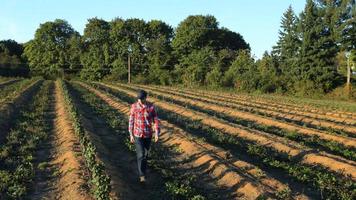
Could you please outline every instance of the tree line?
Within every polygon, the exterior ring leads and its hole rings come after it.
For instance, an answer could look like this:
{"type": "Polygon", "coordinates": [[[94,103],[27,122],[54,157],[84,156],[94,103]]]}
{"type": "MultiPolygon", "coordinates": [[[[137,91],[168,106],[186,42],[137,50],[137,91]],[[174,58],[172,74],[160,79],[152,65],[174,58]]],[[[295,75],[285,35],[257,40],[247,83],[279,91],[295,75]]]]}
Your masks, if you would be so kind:
{"type": "MultiPolygon", "coordinates": [[[[304,10],[298,16],[290,6],[282,16],[278,41],[270,53],[266,51],[261,59],[255,59],[251,53],[249,45],[240,34],[220,26],[216,18],[211,15],[193,15],[186,18],[174,29],[165,22],[158,20],[145,21],[137,18],[128,19],[116,18],[110,21],[97,18],[89,19],[81,36],[67,21],[59,19],[41,24],[37,30],[33,39],[23,45],[20,53],[16,54],[21,63],[27,62],[32,75],[41,75],[48,78],[54,78],[58,76],[76,76],[88,80],[113,80],[126,81],[128,77],[128,59],[130,58],[132,82],[168,85],[182,84],[188,86],[228,87],[249,92],[253,91],[309,94],[329,92],[345,83],[347,64],[355,65],[356,26],[355,13],[356,15],[355,0],[307,0],[304,10]],[[350,59],[346,57],[347,52],[351,52],[350,59]]],[[[9,55],[9,50],[5,51],[0,42],[0,64],[3,55],[9,55]]]]}

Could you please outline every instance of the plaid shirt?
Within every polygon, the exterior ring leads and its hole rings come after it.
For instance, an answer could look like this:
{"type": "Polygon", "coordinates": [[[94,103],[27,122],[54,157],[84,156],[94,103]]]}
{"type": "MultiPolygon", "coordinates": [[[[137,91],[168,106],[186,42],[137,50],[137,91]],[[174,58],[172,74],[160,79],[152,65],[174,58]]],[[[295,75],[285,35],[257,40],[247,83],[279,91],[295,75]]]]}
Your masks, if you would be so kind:
{"type": "Polygon", "coordinates": [[[152,123],[154,123],[154,126],[155,130],[158,134],[160,133],[159,120],[153,104],[149,103],[141,104],[137,102],[131,105],[131,107],[129,121],[129,131],[130,135],[133,135],[137,137],[149,138],[152,137],[152,123]]]}

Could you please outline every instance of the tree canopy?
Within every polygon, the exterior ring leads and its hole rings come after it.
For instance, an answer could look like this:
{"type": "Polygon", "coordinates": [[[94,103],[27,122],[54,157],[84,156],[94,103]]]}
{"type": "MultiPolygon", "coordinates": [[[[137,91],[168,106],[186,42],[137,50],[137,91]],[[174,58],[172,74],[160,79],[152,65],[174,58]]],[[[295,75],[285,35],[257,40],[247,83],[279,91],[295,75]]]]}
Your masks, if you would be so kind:
{"type": "Polygon", "coordinates": [[[345,83],[347,62],[351,60],[351,65],[355,66],[356,24],[355,16],[356,12],[355,0],[307,0],[304,10],[297,15],[290,5],[282,15],[278,40],[270,53],[266,52],[261,59],[257,59],[251,54],[249,45],[239,33],[220,26],[218,21],[213,15],[192,15],[187,17],[174,28],[160,20],[147,21],[136,18],[124,19],[118,18],[108,21],[95,17],[88,20],[82,36],[73,29],[69,23],[64,20],[59,19],[41,24],[36,31],[34,39],[23,45],[10,40],[0,42],[0,62],[28,62],[32,75],[42,75],[49,78],[66,75],[78,76],[87,80],[113,80],[126,81],[128,77],[128,61],[131,67],[131,80],[136,83],[171,84],[183,84],[187,86],[229,87],[246,91],[279,92],[297,94],[309,94],[329,92],[345,83]],[[351,59],[347,59],[346,52],[351,52],[351,59]]]}
{"type": "Polygon", "coordinates": [[[28,59],[30,69],[32,74],[38,75],[42,75],[46,77],[50,77],[57,76],[65,70],[71,66],[70,52],[66,50],[71,49],[69,40],[73,37],[78,37],[79,33],[74,30],[69,23],[64,20],[56,19],[55,21],[43,23],[36,31],[34,39],[28,42],[25,46],[25,55],[28,59]]]}

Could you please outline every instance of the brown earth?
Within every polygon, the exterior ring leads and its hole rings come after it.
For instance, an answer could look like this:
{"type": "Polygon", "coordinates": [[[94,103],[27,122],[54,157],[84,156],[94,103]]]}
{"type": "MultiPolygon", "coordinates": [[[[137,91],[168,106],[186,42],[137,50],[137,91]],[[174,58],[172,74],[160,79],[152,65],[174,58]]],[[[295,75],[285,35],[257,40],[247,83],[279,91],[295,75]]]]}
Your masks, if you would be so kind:
{"type": "MultiPolygon", "coordinates": [[[[172,99],[178,100],[185,103],[196,106],[203,109],[211,110],[215,111],[219,113],[223,113],[230,117],[242,119],[252,121],[258,124],[277,127],[289,131],[295,131],[301,134],[308,135],[313,135],[325,140],[332,141],[342,144],[348,147],[352,147],[356,148],[356,139],[342,136],[332,135],[325,132],[318,131],[313,129],[307,128],[290,123],[285,122],[281,122],[277,120],[271,119],[257,115],[246,112],[242,112],[237,110],[217,105],[213,103],[208,103],[201,101],[182,97],[177,95],[173,95],[161,92],[159,92],[148,87],[140,87],[145,89],[148,91],[161,96],[172,99]]],[[[138,89],[138,87],[131,87],[129,88],[138,89]]],[[[208,101],[205,98],[204,101],[208,101]]]]}
{"type": "MultiPolygon", "coordinates": [[[[275,150],[282,153],[287,153],[291,158],[310,165],[318,164],[332,171],[338,172],[343,171],[345,176],[350,175],[352,179],[356,180],[356,163],[334,155],[328,154],[323,152],[315,153],[315,150],[307,148],[289,140],[284,140],[279,137],[271,136],[270,134],[258,131],[252,131],[247,128],[233,126],[226,122],[214,118],[199,112],[195,112],[177,105],[163,102],[155,98],[150,97],[149,99],[155,103],[155,104],[163,109],[174,112],[180,115],[196,120],[200,120],[204,124],[213,128],[219,129],[225,132],[239,137],[249,141],[255,142],[263,146],[270,147],[275,150]],[[322,160],[323,156],[326,160],[322,160]],[[316,160],[313,160],[314,156],[316,160]]],[[[130,96],[135,97],[137,93],[118,87],[105,84],[100,84],[102,85],[127,94],[130,96]]]]}
{"type": "Polygon", "coordinates": [[[256,100],[252,100],[244,98],[232,98],[222,97],[211,95],[202,95],[196,92],[185,91],[181,90],[179,91],[172,89],[167,88],[163,90],[154,86],[137,85],[140,87],[154,89],[163,92],[171,92],[175,94],[178,94],[199,99],[210,102],[214,102],[218,101],[220,103],[225,103],[228,105],[240,106],[244,106],[247,108],[257,108],[269,110],[284,113],[291,114],[308,117],[316,119],[323,120],[350,125],[356,125],[356,120],[351,118],[345,117],[328,115],[312,112],[304,111],[300,109],[286,106],[281,106],[275,103],[269,103],[261,101],[256,100]]]}
{"type": "MultiPolygon", "coordinates": [[[[269,106],[272,106],[294,110],[301,110],[308,113],[312,113],[341,118],[350,118],[354,120],[356,120],[356,113],[352,112],[343,111],[337,110],[326,110],[321,108],[317,108],[309,105],[299,105],[295,103],[280,101],[280,99],[270,99],[262,98],[260,99],[255,97],[242,94],[235,94],[222,92],[206,91],[192,90],[188,90],[196,94],[200,94],[219,97],[235,100],[233,99],[239,99],[245,101],[249,101],[262,104],[269,106]]],[[[179,90],[181,89],[177,89],[175,90],[179,90]]]]}
{"type": "MultiPolygon", "coordinates": [[[[333,117],[332,121],[324,120],[329,118],[325,115],[309,114],[305,112],[293,111],[289,109],[285,109],[276,108],[272,106],[268,105],[258,105],[250,103],[248,99],[244,101],[235,99],[231,100],[227,100],[226,98],[215,98],[216,100],[212,97],[203,97],[196,95],[188,94],[184,94],[187,92],[177,93],[187,97],[202,100],[214,104],[215,103],[223,104],[236,110],[247,110],[250,112],[264,113],[270,116],[292,120],[309,124],[316,126],[335,129],[348,132],[356,135],[356,127],[352,125],[356,124],[356,120],[343,118],[339,118],[333,117]]],[[[152,89],[146,86],[141,86],[145,88],[152,89]]]]}
{"type": "Polygon", "coordinates": [[[83,168],[83,160],[80,149],[80,145],[72,127],[71,120],[67,112],[62,90],[61,89],[57,81],[54,88],[54,101],[52,101],[54,112],[53,127],[54,125],[53,134],[53,141],[50,141],[52,148],[50,151],[51,155],[48,164],[47,172],[52,172],[54,173],[51,178],[41,182],[35,187],[35,191],[33,195],[33,199],[41,199],[86,200],[92,199],[87,189],[85,177],[85,171],[83,168]]]}
{"type": "Polygon", "coordinates": [[[10,85],[21,80],[22,79],[15,79],[6,81],[0,83],[0,89],[1,89],[6,86],[9,85],[10,85]]]}
{"type": "MultiPolygon", "coordinates": [[[[162,127],[162,132],[160,141],[162,145],[178,148],[181,154],[175,157],[176,160],[180,160],[182,162],[189,157],[188,162],[180,166],[190,170],[196,170],[204,180],[201,184],[206,184],[214,182],[213,184],[231,191],[233,195],[228,197],[236,199],[242,198],[254,199],[263,194],[270,194],[284,189],[286,185],[271,177],[264,173],[257,167],[247,162],[239,160],[236,158],[229,156],[229,152],[213,146],[207,143],[190,139],[189,133],[188,133],[172,124],[166,121],[161,121],[162,127]]],[[[95,94],[120,112],[129,115],[129,105],[105,94],[86,85],[80,84],[95,94]]],[[[299,194],[294,196],[295,199],[309,199],[304,195],[299,194]]]]}
{"type": "Polygon", "coordinates": [[[36,81],[27,86],[16,95],[15,95],[10,103],[5,103],[7,104],[0,105],[0,144],[2,144],[7,135],[8,132],[11,126],[12,119],[16,117],[20,110],[27,105],[28,100],[30,100],[39,89],[41,84],[42,84],[42,81],[36,81]]]}
{"type": "Polygon", "coordinates": [[[126,149],[124,142],[116,132],[108,127],[103,118],[97,115],[90,106],[83,102],[80,98],[80,94],[75,90],[70,89],[73,102],[81,115],[81,122],[86,132],[96,147],[97,155],[98,159],[103,162],[105,166],[105,170],[110,177],[112,190],[111,199],[143,199],[154,199],[152,196],[155,191],[158,187],[165,187],[161,185],[156,185],[163,182],[159,175],[153,171],[149,171],[146,184],[142,186],[139,182],[137,171],[136,155],[126,149]]]}
{"type": "MultiPolygon", "coordinates": [[[[356,120],[356,113],[343,111],[323,109],[305,105],[298,105],[294,103],[290,103],[278,101],[278,103],[274,100],[263,98],[259,99],[255,97],[242,94],[235,94],[223,92],[210,91],[194,90],[185,87],[184,92],[188,92],[192,94],[197,94],[208,97],[217,98],[228,100],[240,100],[249,102],[253,102],[259,104],[266,105],[270,107],[285,108],[290,110],[303,111],[307,113],[313,114],[317,114],[334,117],[339,118],[345,118],[343,119],[351,118],[352,120],[356,120]]],[[[151,86],[153,87],[163,89],[170,89],[176,91],[182,92],[182,89],[170,87],[158,86],[151,86]]]]}

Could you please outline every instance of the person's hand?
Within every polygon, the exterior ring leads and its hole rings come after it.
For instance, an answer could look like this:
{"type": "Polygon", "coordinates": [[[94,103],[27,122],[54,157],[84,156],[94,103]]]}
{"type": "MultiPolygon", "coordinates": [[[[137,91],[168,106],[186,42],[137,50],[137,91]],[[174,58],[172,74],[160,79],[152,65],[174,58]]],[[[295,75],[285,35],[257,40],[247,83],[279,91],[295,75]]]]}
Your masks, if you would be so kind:
{"type": "Polygon", "coordinates": [[[154,142],[158,142],[159,138],[158,134],[156,133],[154,137],[154,142]]]}
{"type": "Polygon", "coordinates": [[[134,136],[130,135],[130,142],[133,143],[135,142],[134,136]]]}

